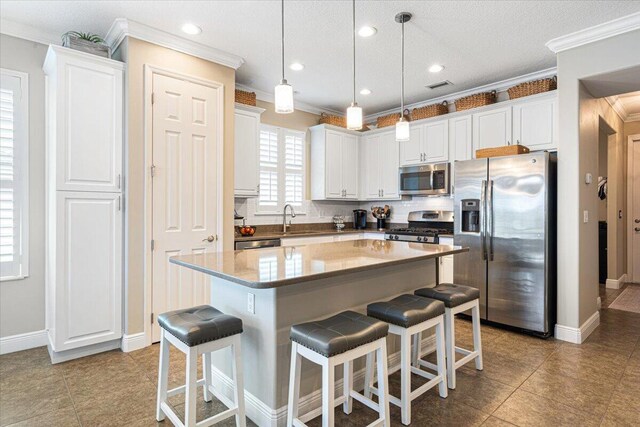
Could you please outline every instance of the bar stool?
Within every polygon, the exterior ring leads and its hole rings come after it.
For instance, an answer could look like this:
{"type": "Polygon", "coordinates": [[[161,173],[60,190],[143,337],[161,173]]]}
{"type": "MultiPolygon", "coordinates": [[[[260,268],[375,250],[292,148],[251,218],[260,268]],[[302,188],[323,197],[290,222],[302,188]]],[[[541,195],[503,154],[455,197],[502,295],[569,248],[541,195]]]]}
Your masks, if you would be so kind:
{"type": "MultiPolygon", "coordinates": [[[[401,372],[401,398],[390,395],[389,399],[391,403],[401,408],[402,424],[407,425],[411,423],[411,404],[413,400],[438,384],[440,397],[446,398],[448,394],[447,387],[445,360],[444,317],[445,307],[443,302],[428,298],[405,294],[386,302],[377,302],[367,306],[367,315],[385,322],[389,324],[389,333],[400,336],[401,358],[399,368],[401,372]],[[425,361],[420,361],[423,366],[438,371],[436,375],[412,366],[411,337],[427,330],[435,326],[437,357],[437,366],[425,361]],[[411,392],[411,373],[419,375],[429,380],[429,381],[411,392]]],[[[377,389],[372,386],[373,375],[373,354],[368,354],[367,358],[364,395],[370,399],[372,393],[377,395],[377,389]]],[[[389,370],[389,374],[394,373],[397,369],[389,370]]]]}
{"type": "Polygon", "coordinates": [[[388,333],[388,325],[376,319],[351,311],[346,311],[326,319],[292,326],[290,336],[292,348],[287,422],[287,426],[306,426],[304,423],[318,415],[313,411],[299,417],[299,393],[302,357],[322,366],[322,427],[334,427],[334,407],[342,403],[344,412],[349,415],[352,410],[352,399],[356,399],[379,413],[379,418],[369,425],[390,426],[387,367],[386,337],[388,333]],[[378,381],[380,385],[380,397],[377,403],[353,390],[353,360],[373,352],[377,353],[378,367],[378,381]],[[334,396],[334,367],[343,363],[343,395],[336,400],[334,396]]]}
{"type": "MultiPolygon", "coordinates": [[[[468,286],[445,283],[431,288],[424,288],[416,290],[414,294],[422,297],[431,298],[442,301],[445,306],[445,332],[448,385],[451,390],[456,388],[456,369],[475,359],[476,370],[483,370],[479,307],[479,290],[468,286]],[[471,309],[472,317],[474,350],[470,350],[455,346],[455,326],[454,315],[471,309]],[[466,355],[457,362],[455,352],[466,355]]],[[[414,363],[418,363],[419,355],[414,353],[414,363]]],[[[415,340],[420,341],[420,336],[416,336],[415,340]]]]}
{"type": "Polygon", "coordinates": [[[158,321],[161,328],[161,339],[156,419],[161,422],[167,416],[174,425],[184,427],[209,426],[235,415],[237,426],[246,427],[243,378],[242,376],[241,335],[243,331],[242,319],[227,315],[208,305],[196,307],[168,312],[158,316],[158,321]],[[233,360],[232,371],[234,390],[234,403],[212,387],[211,353],[230,346],[233,360]],[[186,375],[186,385],[168,391],[169,356],[170,344],[182,351],[187,356],[186,375]],[[196,423],[196,404],[197,388],[199,384],[203,386],[204,400],[210,402],[213,394],[230,409],[196,423]],[[183,423],[167,403],[167,398],[185,392],[185,422],[183,423]],[[203,354],[203,379],[197,380],[197,367],[198,357],[203,354]]]}

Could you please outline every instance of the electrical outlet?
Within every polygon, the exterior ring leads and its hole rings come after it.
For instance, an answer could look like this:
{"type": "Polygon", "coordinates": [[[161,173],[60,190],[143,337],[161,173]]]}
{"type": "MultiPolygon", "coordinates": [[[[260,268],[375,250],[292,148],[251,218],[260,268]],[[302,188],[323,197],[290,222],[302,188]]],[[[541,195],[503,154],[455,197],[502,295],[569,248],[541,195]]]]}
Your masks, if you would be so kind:
{"type": "Polygon", "coordinates": [[[583,221],[584,223],[588,223],[589,221],[589,212],[588,210],[584,210],[583,213],[583,221]]]}
{"type": "Polygon", "coordinates": [[[255,314],[255,294],[251,293],[248,293],[247,296],[247,311],[252,314],[255,314]]]}

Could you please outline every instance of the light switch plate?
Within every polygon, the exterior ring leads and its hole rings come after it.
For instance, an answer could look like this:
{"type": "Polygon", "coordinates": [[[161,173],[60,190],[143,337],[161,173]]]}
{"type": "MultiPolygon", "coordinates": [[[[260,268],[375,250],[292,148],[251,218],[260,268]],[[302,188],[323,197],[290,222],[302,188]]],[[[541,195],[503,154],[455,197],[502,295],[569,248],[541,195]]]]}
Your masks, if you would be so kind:
{"type": "Polygon", "coordinates": [[[591,173],[586,173],[585,178],[585,183],[587,184],[591,184],[593,181],[593,177],[591,173]]]}
{"type": "Polygon", "coordinates": [[[248,293],[247,296],[247,311],[252,314],[255,314],[255,294],[251,293],[248,293]]]}
{"type": "Polygon", "coordinates": [[[589,221],[589,212],[588,210],[584,210],[583,213],[583,221],[584,223],[588,223],[589,221]]]}

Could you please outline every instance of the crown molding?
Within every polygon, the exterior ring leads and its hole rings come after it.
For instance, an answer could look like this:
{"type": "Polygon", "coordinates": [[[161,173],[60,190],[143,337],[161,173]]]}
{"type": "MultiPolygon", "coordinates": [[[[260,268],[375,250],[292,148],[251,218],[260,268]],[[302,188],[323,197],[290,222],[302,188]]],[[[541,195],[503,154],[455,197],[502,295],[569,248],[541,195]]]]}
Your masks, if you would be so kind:
{"type": "Polygon", "coordinates": [[[47,45],[53,44],[54,45],[61,45],[61,35],[56,33],[13,21],[7,20],[1,17],[0,22],[0,33],[19,38],[47,45]]]}
{"type": "Polygon", "coordinates": [[[570,49],[628,32],[640,29],[640,12],[632,14],[588,28],[555,38],[545,44],[552,52],[557,53],[570,49]]]}
{"type": "Polygon", "coordinates": [[[196,42],[177,36],[155,28],[124,18],[116,18],[105,37],[106,42],[111,48],[113,52],[126,37],[131,37],[184,53],[232,68],[237,70],[245,61],[242,57],[196,42]]]}
{"type": "MultiPolygon", "coordinates": [[[[446,101],[449,105],[453,105],[454,101],[459,98],[478,93],[492,91],[503,92],[514,86],[524,82],[547,78],[556,75],[557,71],[557,67],[553,67],[543,70],[534,72],[508,79],[462,91],[426,100],[411,104],[405,105],[405,109],[411,110],[422,106],[429,105],[446,101]]],[[[363,118],[366,123],[374,121],[379,117],[398,112],[399,106],[394,108],[373,114],[368,115],[363,118]]]]}
{"type": "Polygon", "coordinates": [[[626,109],[622,101],[619,96],[613,96],[605,98],[612,108],[619,116],[624,122],[629,122],[640,121],[640,113],[636,113],[630,114],[626,109]]]}
{"type": "MultiPolygon", "coordinates": [[[[322,113],[328,113],[336,115],[343,115],[346,113],[343,111],[339,111],[327,108],[323,108],[311,105],[294,99],[294,106],[295,110],[299,110],[318,115],[322,113]]],[[[237,83],[236,84],[236,88],[242,90],[256,93],[256,97],[257,99],[265,102],[274,103],[274,97],[273,93],[268,92],[253,88],[249,86],[237,83]]]]}

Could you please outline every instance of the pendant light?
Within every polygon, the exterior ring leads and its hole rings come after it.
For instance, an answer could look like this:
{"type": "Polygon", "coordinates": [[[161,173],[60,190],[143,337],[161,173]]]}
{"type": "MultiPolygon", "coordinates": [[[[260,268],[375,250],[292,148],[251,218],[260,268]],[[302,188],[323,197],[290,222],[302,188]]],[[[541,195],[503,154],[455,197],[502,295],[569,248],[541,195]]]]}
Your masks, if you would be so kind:
{"type": "Polygon", "coordinates": [[[356,46],[355,48],[356,38],[355,13],[355,0],[352,0],[352,16],[353,26],[352,30],[353,42],[353,100],[350,107],[347,110],[347,128],[351,130],[360,130],[363,125],[363,117],[362,108],[357,105],[356,98],[356,46]]]}
{"type": "Polygon", "coordinates": [[[285,53],[284,49],[285,45],[284,38],[285,33],[284,20],[284,0],[281,0],[281,25],[282,31],[281,36],[282,74],[282,78],[279,84],[275,88],[274,92],[275,104],[275,112],[281,114],[294,113],[293,90],[291,84],[290,86],[285,78],[285,67],[284,63],[285,59],[285,53]]]}
{"type": "Polygon", "coordinates": [[[406,12],[400,12],[395,17],[395,21],[402,24],[401,61],[401,67],[402,71],[401,78],[401,115],[399,120],[396,124],[396,141],[402,142],[410,140],[410,127],[409,123],[404,116],[404,24],[410,20],[413,14],[406,12]]]}

